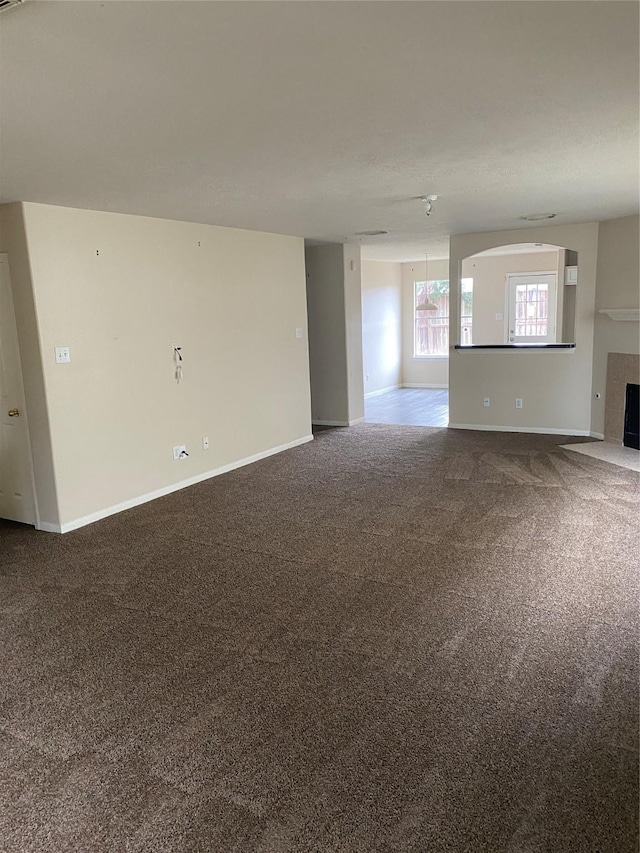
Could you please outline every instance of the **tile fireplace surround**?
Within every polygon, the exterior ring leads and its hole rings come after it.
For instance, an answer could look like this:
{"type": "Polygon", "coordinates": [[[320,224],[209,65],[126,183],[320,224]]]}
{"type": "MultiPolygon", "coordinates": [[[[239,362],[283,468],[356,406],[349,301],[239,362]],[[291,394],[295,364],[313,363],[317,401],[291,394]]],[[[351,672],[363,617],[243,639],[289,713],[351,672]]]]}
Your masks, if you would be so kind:
{"type": "Polygon", "coordinates": [[[605,419],[604,434],[605,440],[619,445],[623,445],[625,397],[627,383],[640,384],[640,355],[634,354],[608,353],[605,405],[605,419]]]}

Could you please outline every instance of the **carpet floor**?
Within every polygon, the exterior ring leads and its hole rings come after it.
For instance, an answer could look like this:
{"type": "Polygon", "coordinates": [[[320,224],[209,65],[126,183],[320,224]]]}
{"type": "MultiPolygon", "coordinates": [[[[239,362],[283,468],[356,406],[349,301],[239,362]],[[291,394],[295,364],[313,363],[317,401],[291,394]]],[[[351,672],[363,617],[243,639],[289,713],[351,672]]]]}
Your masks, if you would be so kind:
{"type": "Polygon", "coordinates": [[[0,687],[0,849],[5,853],[228,853],[391,853],[635,853],[638,848],[638,474],[558,447],[567,438],[365,425],[319,433],[313,442],[60,537],[0,521],[1,682],[0,687]]]}

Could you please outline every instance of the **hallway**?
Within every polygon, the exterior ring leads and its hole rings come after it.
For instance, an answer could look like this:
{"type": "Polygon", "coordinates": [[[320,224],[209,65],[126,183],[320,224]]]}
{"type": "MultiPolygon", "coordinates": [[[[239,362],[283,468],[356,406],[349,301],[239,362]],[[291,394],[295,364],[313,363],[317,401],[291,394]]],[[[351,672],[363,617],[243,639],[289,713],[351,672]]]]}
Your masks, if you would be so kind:
{"type": "Polygon", "coordinates": [[[387,392],[383,394],[365,399],[365,422],[370,423],[440,427],[446,427],[448,423],[448,389],[399,388],[387,392]]]}

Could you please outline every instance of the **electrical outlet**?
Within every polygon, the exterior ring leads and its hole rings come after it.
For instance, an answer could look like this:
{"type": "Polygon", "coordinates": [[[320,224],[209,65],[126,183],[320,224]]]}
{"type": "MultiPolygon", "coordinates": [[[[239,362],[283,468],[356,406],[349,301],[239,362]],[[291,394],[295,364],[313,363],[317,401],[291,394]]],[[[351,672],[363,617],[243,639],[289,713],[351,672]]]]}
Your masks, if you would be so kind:
{"type": "Polygon", "coordinates": [[[300,327],[296,327],[295,334],[296,332],[296,338],[301,339],[303,336],[303,329],[300,327]]]}
{"type": "Polygon", "coordinates": [[[490,399],[489,397],[485,397],[483,400],[483,406],[486,407],[490,407],[490,399]]]}
{"type": "Polygon", "coordinates": [[[173,446],[173,459],[178,460],[186,458],[188,454],[186,450],[186,446],[183,445],[179,446],[173,446]]]}
{"type": "Polygon", "coordinates": [[[515,398],[515,408],[518,409],[522,409],[523,407],[523,399],[521,398],[515,398]]]}
{"type": "Polygon", "coordinates": [[[202,444],[203,450],[208,450],[209,448],[209,438],[210,437],[206,436],[202,438],[202,444]]]}

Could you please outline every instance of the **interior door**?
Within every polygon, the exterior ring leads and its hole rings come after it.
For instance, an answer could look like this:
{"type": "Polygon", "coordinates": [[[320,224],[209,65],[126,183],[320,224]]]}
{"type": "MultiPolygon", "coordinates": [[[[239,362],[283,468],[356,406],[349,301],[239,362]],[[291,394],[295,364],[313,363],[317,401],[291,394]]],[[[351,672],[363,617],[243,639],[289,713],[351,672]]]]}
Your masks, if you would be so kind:
{"type": "Polygon", "coordinates": [[[0,517],[29,524],[36,524],[30,449],[13,301],[7,256],[0,254],[0,517]]]}
{"type": "Polygon", "coordinates": [[[508,292],[509,314],[508,343],[553,343],[556,339],[556,273],[530,274],[509,274],[508,279],[508,292]]]}

